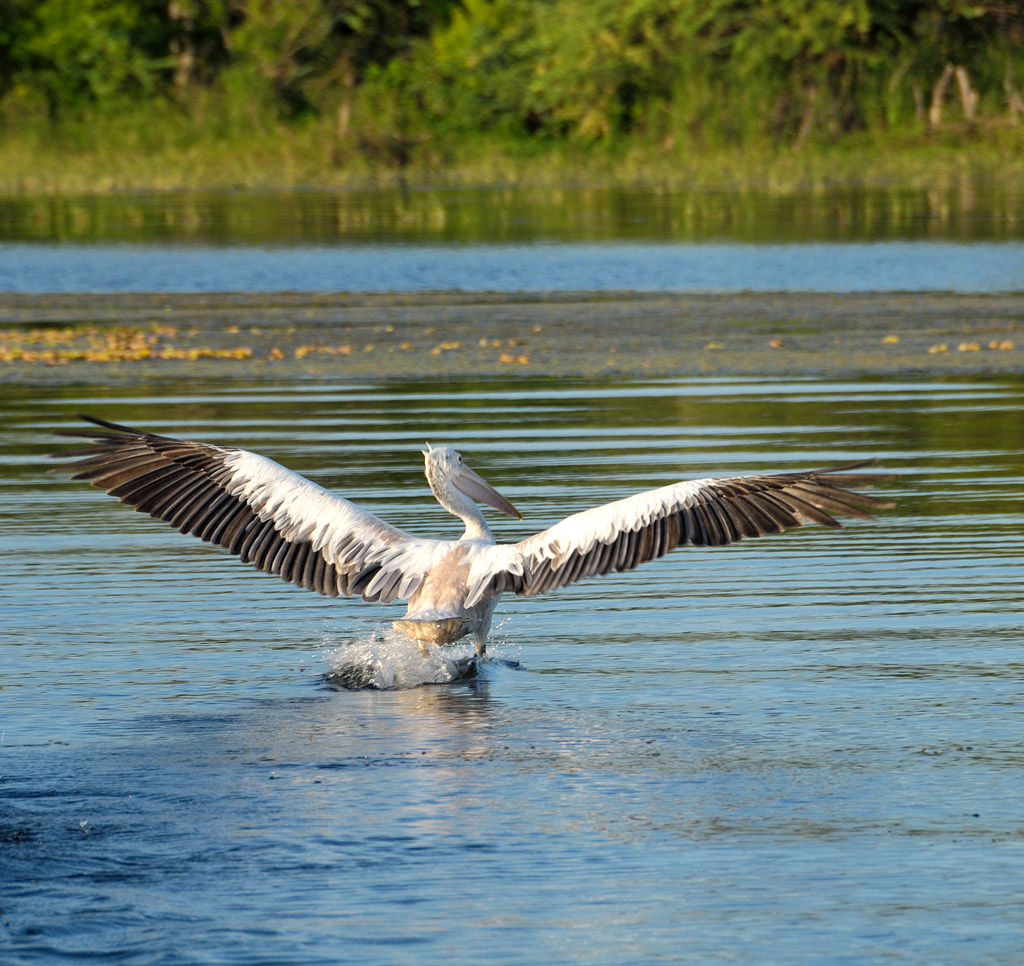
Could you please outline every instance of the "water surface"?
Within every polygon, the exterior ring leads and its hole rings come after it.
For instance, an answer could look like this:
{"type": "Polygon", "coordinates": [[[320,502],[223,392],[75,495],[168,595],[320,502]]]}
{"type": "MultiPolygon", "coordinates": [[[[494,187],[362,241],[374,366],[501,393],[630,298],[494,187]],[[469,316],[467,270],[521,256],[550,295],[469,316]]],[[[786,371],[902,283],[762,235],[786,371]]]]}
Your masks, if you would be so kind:
{"type": "Polygon", "coordinates": [[[834,186],[814,192],[688,192],[643,188],[571,188],[392,189],[340,192],[134,194],[92,197],[0,199],[0,292],[282,291],[529,291],[602,290],[714,292],[757,291],[910,291],[1003,292],[1024,290],[1024,194],[1014,187],[965,183],[920,189],[891,186],[834,186]]]}
{"type": "Polygon", "coordinates": [[[386,384],[177,385],[160,389],[10,390],[2,405],[0,780],[0,948],[5,964],[55,962],[85,957],[133,963],[512,963],[789,962],[1007,963],[1019,956],[1024,845],[1024,667],[1020,655],[1024,385],[1017,379],[840,382],[809,379],[630,382],[537,380],[386,384]],[[501,601],[491,649],[522,666],[490,665],[474,682],[401,691],[333,691],[322,680],[339,651],[374,634],[374,606],[315,598],[141,517],[89,487],[41,474],[53,434],[79,411],[260,450],[417,533],[454,533],[459,527],[432,503],[419,467],[422,440],[453,443],[526,514],[523,522],[495,520],[498,539],[516,539],[576,510],[682,477],[813,466],[877,455],[899,478],[884,490],[900,504],[880,521],[835,532],[817,528],[713,550],[687,549],[638,571],[583,583],[545,598],[501,601]]]}
{"type": "Polygon", "coordinates": [[[56,247],[0,243],[0,292],[219,292],[228,291],[405,292],[431,291],[554,292],[567,290],[706,293],[760,291],[815,292],[918,292],[996,293],[1024,291],[1024,243],[981,243],[889,242],[876,244],[820,243],[802,245],[676,244],[534,244],[521,246],[439,247],[434,245],[295,247],[280,249],[241,247],[198,248],[126,245],[63,245],[56,247]]]}
{"type": "Polygon", "coordinates": [[[382,186],[367,190],[319,191],[209,191],[0,198],[0,240],[9,242],[64,243],[170,243],[235,246],[314,246],[340,244],[497,244],[726,241],[749,244],[920,241],[947,242],[1024,241],[1024,188],[1010,181],[965,178],[957,183],[916,188],[903,185],[835,184],[812,190],[772,190],[767,186],[735,192],[644,187],[563,186],[559,187],[503,186],[451,188],[382,186]]]}

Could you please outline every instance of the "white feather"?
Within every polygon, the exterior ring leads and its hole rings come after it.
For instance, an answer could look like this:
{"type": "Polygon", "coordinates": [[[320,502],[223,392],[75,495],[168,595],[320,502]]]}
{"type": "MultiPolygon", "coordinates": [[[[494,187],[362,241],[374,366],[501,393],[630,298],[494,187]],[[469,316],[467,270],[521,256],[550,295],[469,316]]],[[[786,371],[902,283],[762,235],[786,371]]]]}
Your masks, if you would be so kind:
{"type": "MultiPolygon", "coordinates": [[[[323,594],[360,593],[369,598],[410,600],[406,629],[416,640],[446,643],[472,632],[482,652],[496,599],[505,589],[528,595],[551,590],[587,576],[636,566],[685,542],[718,545],[807,523],[838,524],[829,513],[867,517],[870,509],[890,505],[843,489],[838,474],[854,466],[807,473],[678,482],[578,513],[516,544],[495,545],[477,501],[519,517],[517,509],[466,466],[460,453],[446,447],[430,447],[424,454],[427,477],[437,501],[466,525],[461,540],[416,538],[267,458],[245,451],[152,435],[94,419],[105,430],[95,434],[96,453],[72,465],[80,476],[184,531],[214,541],[265,570],[323,594]],[[224,503],[223,493],[242,504],[224,503]],[[436,627],[420,627],[433,619],[436,627]]],[[[885,477],[851,476],[851,485],[866,485],[885,477]]]]}
{"type": "Polygon", "coordinates": [[[453,542],[413,537],[270,459],[242,450],[230,450],[223,461],[230,474],[225,486],[229,493],[246,501],[263,521],[271,520],[283,538],[292,542],[311,541],[313,551],[321,551],[338,566],[360,569],[382,567],[363,593],[372,597],[397,573],[401,574],[393,599],[408,599],[431,569],[447,552],[453,542]]]}

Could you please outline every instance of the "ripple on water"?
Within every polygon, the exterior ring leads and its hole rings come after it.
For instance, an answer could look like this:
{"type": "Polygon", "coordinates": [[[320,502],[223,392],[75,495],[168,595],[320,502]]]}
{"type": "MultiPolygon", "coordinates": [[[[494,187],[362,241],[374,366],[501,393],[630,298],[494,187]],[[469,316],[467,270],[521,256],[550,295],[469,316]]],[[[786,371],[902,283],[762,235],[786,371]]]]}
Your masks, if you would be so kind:
{"type": "MultiPolygon", "coordinates": [[[[1024,765],[1020,646],[1023,384],[1010,378],[908,383],[806,379],[781,385],[742,379],[643,382],[503,380],[407,385],[210,385],[12,394],[2,399],[0,474],[0,960],[22,966],[75,958],[126,962],[418,962],[619,966],[641,962],[836,964],[896,959],[908,964],[1003,963],[1019,960],[1024,765]],[[684,550],[654,565],[536,599],[505,598],[478,678],[444,687],[474,655],[470,643],[430,654],[363,619],[375,612],[356,600],[322,601],[167,530],[88,489],[40,473],[64,414],[101,407],[103,416],[264,452],[418,535],[455,530],[428,497],[416,451],[425,439],[456,443],[542,529],[567,513],[677,478],[818,465],[876,455],[900,476],[886,491],[898,508],[842,531],[809,530],[714,551],[684,550]],[[504,675],[500,657],[521,656],[529,672],[504,675]]],[[[498,539],[521,539],[530,529],[496,521],[498,539]]]]}

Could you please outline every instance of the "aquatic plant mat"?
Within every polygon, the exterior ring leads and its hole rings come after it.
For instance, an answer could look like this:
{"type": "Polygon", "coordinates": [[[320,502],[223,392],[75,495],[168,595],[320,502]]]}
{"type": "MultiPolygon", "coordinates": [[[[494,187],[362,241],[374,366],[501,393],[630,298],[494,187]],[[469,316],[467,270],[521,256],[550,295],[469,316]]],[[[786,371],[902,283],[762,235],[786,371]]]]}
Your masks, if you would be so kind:
{"type": "Polygon", "coordinates": [[[702,295],[573,292],[541,295],[439,293],[379,295],[265,293],[4,295],[0,300],[0,381],[10,384],[131,383],[183,377],[359,380],[486,375],[593,376],[758,375],[815,373],[876,374],[1019,372],[1024,362],[1024,295],[758,293],[702,295]]]}

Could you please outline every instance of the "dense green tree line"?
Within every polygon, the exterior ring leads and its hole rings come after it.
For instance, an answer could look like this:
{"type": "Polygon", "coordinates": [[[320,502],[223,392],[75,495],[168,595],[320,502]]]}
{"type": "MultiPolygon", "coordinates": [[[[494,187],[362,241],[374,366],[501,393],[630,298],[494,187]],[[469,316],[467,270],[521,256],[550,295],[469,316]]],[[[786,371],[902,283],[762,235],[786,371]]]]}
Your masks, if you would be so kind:
{"type": "Polygon", "coordinates": [[[312,119],[327,126],[341,153],[349,148],[399,164],[425,144],[448,144],[479,135],[523,141],[621,142],[631,138],[668,148],[678,143],[725,145],[755,142],[801,146],[811,139],[835,140],[857,130],[914,130],[1018,124],[1024,115],[1024,4],[1020,0],[413,0],[0,0],[0,121],[7,129],[43,116],[52,122],[149,103],[160,109],[236,123],[312,119]]]}

